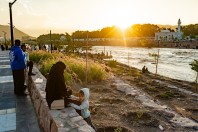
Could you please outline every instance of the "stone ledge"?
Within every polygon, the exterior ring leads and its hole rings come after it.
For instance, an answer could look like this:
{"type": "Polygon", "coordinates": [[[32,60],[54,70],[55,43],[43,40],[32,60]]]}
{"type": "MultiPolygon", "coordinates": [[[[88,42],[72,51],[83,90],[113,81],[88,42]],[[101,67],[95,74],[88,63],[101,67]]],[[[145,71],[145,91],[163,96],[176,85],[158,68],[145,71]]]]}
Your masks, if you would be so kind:
{"type": "Polygon", "coordinates": [[[92,127],[88,125],[86,121],[84,121],[82,117],[75,111],[75,109],[71,107],[65,108],[61,110],[50,110],[48,106],[47,102],[45,98],[46,92],[45,94],[46,79],[39,71],[38,69],[34,67],[33,70],[34,74],[35,72],[37,74],[34,76],[28,76],[27,81],[28,85],[28,89],[34,106],[40,126],[42,127],[45,132],[70,132],[68,131],[77,132],[95,132],[95,131],[92,127]],[[36,78],[37,80],[39,78],[43,80],[43,82],[36,82],[36,78]]]}

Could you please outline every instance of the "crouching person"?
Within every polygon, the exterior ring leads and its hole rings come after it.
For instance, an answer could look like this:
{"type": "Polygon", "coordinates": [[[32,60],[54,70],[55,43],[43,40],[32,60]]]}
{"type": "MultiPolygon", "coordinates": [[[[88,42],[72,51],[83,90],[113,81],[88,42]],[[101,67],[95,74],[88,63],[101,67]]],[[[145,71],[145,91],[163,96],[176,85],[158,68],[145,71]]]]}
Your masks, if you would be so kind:
{"type": "Polygon", "coordinates": [[[72,90],[67,87],[65,83],[64,76],[64,70],[66,69],[66,65],[63,62],[59,61],[51,67],[49,74],[47,78],[46,89],[45,88],[46,94],[46,99],[49,107],[51,110],[51,105],[53,101],[57,100],[64,99],[68,98],[72,93],[72,90]]]}
{"type": "Polygon", "coordinates": [[[69,105],[77,110],[80,110],[81,111],[81,115],[88,124],[95,130],[96,130],[96,129],[92,123],[91,121],[91,117],[89,109],[89,99],[90,93],[89,95],[89,90],[88,88],[84,88],[80,90],[78,94],[79,97],[80,105],[77,105],[73,103],[72,103],[69,105]]]}

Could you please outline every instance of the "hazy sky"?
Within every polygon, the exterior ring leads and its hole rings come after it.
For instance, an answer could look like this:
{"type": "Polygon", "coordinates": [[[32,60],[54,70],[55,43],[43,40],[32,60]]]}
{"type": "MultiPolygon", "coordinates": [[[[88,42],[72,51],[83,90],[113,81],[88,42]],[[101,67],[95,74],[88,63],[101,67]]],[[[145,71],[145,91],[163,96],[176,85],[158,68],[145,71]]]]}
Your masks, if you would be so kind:
{"type": "MultiPolygon", "coordinates": [[[[176,25],[179,17],[180,19],[181,17],[182,25],[198,23],[198,0],[17,0],[12,8],[13,14],[13,23],[15,27],[23,31],[28,34],[36,37],[42,34],[46,34],[51,30],[56,33],[63,33],[68,32],[70,33],[77,30],[96,30],[108,26],[116,25],[124,28],[136,23],[168,24],[172,25],[176,25]]],[[[15,0],[0,0],[0,24],[4,25],[8,25],[9,21],[9,10],[8,3],[15,0]]]]}

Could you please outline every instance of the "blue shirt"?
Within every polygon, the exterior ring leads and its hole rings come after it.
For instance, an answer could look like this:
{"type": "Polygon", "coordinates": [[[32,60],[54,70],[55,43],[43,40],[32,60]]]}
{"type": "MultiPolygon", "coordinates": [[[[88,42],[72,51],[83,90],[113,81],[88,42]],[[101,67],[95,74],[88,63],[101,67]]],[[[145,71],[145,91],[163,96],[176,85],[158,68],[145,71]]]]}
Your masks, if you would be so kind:
{"type": "Polygon", "coordinates": [[[13,46],[10,51],[10,55],[9,53],[10,57],[10,61],[11,69],[14,70],[18,70],[25,69],[26,65],[24,55],[22,49],[18,46],[13,46]]]}

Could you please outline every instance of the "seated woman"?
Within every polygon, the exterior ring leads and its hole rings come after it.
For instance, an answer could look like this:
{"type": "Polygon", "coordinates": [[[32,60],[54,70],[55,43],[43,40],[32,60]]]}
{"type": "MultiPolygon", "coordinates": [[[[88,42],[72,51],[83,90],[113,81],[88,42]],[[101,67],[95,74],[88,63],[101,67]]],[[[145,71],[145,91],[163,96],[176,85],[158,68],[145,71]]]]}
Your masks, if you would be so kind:
{"type": "Polygon", "coordinates": [[[142,73],[145,73],[146,72],[146,68],[147,67],[143,66],[142,71],[142,73]]]}
{"type": "Polygon", "coordinates": [[[66,100],[72,93],[72,91],[67,89],[64,78],[64,70],[66,69],[66,65],[62,62],[60,61],[58,62],[51,67],[49,74],[47,78],[46,89],[45,88],[46,94],[46,99],[49,107],[51,110],[51,105],[54,100],[64,99],[66,100]]]}

